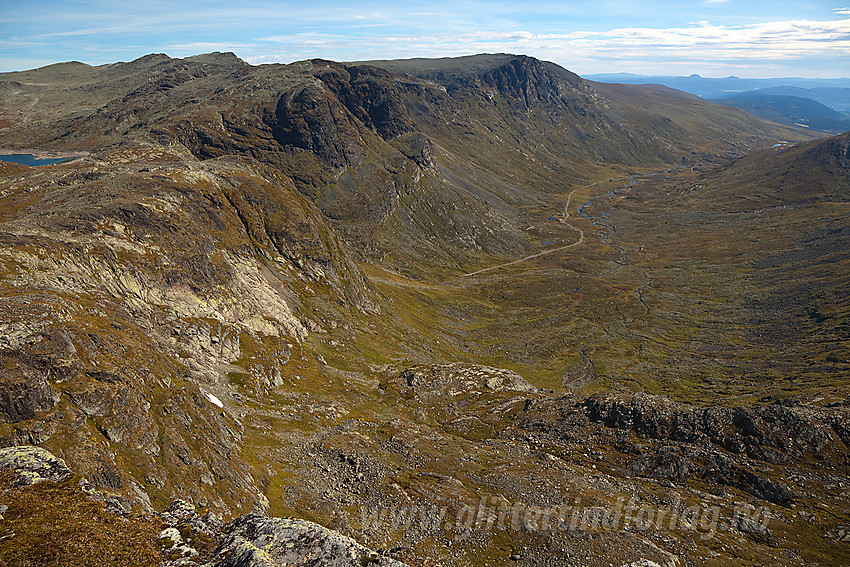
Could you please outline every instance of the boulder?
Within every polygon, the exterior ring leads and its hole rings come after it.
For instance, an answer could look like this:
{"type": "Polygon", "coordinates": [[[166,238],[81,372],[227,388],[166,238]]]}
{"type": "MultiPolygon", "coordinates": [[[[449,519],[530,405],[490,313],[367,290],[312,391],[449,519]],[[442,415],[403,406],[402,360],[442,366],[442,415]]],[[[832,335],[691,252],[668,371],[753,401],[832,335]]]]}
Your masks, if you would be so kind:
{"type": "Polygon", "coordinates": [[[251,515],[245,515],[235,520],[227,527],[224,539],[215,552],[214,556],[204,567],[264,567],[299,566],[356,567],[373,564],[378,567],[405,567],[405,565],[388,557],[380,555],[359,544],[354,540],[335,531],[309,521],[289,518],[274,518],[251,515]]]}
{"type": "Polygon", "coordinates": [[[658,563],[642,558],[635,561],[623,565],[620,567],[662,567],[658,563]]]}
{"type": "Polygon", "coordinates": [[[14,446],[0,449],[0,470],[15,470],[18,474],[13,486],[28,486],[45,480],[60,481],[67,479],[72,475],[72,471],[68,468],[64,460],[56,457],[46,450],[36,446],[14,446]]]}

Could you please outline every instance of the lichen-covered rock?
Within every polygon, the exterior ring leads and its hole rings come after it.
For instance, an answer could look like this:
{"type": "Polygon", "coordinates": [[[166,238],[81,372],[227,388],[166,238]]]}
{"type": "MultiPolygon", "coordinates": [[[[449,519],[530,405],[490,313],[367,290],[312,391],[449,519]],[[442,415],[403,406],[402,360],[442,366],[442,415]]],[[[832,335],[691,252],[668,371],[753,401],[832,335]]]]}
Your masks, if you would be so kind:
{"type": "Polygon", "coordinates": [[[196,531],[210,535],[220,532],[223,526],[221,516],[213,512],[208,511],[200,516],[195,507],[190,503],[185,500],[177,499],[170,504],[160,515],[163,520],[171,526],[188,525],[196,531]]]}
{"type": "Polygon", "coordinates": [[[354,540],[335,531],[309,521],[287,518],[274,518],[246,515],[237,519],[227,527],[225,537],[212,560],[205,564],[206,567],[262,567],[299,566],[358,567],[369,564],[381,567],[406,567],[403,563],[378,554],[359,544],[354,540]]]}
{"type": "Polygon", "coordinates": [[[622,567],[662,567],[658,563],[642,558],[637,560],[621,566],[622,567]]]}
{"type": "Polygon", "coordinates": [[[460,394],[489,391],[512,391],[533,392],[538,390],[518,374],[510,370],[494,368],[486,366],[464,363],[450,363],[452,364],[418,366],[407,369],[401,373],[403,385],[411,389],[416,397],[425,400],[448,396],[453,397],[460,394]]]}
{"type": "Polygon", "coordinates": [[[14,446],[0,449],[0,470],[14,470],[19,474],[14,482],[14,486],[22,486],[31,485],[45,480],[60,481],[66,479],[73,474],[62,459],[56,457],[46,450],[36,446],[14,446]]]}
{"type": "Polygon", "coordinates": [[[201,554],[198,549],[210,545],[210,541],[219,541],[222,536],[221,531],[223,524],[220,516],[208,511],[201,516],[191,503],[185,500],[177,499],[170,504],[158,517],[169,526],[159,533],[158,538],[160,546],[165,556],[159,567],[175,567],[196,566],[202,561],[201,554]]]}
{"type": "Polygon", "coordinates": [[[158,537],[163,547],[167,549],[183,543],[183,540],[179,530],[173,527],[169,527],[160,531],[158,537]]]}

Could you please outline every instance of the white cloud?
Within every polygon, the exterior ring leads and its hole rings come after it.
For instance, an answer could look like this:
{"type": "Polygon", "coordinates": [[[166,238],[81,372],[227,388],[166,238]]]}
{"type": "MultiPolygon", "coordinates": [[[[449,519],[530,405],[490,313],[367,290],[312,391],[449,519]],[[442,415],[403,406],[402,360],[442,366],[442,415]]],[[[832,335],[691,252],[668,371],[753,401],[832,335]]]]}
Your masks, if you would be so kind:
{"type": "Polygon", "coordinates": [[[210,52],[214,51],[227,52],[233,52],[248,49],[254,49],[256,46],[250,44],[240,43],[216,42],[194,42],[190,43],[169,45],[164,49],[169,52],[185,52],[193,54],[210,52]]]}
{"type": "MultiPolygon", "coordinates": [[[[113,58],[112,51],[133,58],[148,52],[174,51],[174,57],[205,51],[233,51],[250,63],[285,62],[316,57],[341,60],[453,56],[484,52],[524,53],[557,62],[573,70],[586,73],[604,71],[660,72],[662,66],[703,73],[721,66],[732,71],[749,68],[801,68],[808,72],[819,66],[833,75],[850,67],[850,5],[830,10],[831,21],[787,20],[728,27],[701,20],[657,28],[670,18],[658,18],[660,2],[647,3],[646,14],[634,13],[634,2],[606,1],[606,16],[591,2],[508,2],[501,0],[437,0],[424,4],[389,3],[367,0],[355,3],[326,2],[322,0],[300,3],[271,0],[248,0],[235,4],[141,0],[119,4],[108,0],[84,0],[74,7],[36,14],[25,11],[10,13],[6,27],[16,33],[0,38],[0,69],[14,58],[65,60],[91,53],[98,62],[113,58]],[[614,21],[633,26],[606,30],[596,27],[614,21]]],[[[727,0],[702,0],[699,9],[680,10],[681,22],[703,18],[710,11],[717,22],[736,5],[735,14],[746,10],[727,0]]]]}
{"type": "MultiPolygon", "coordinates": [[[[845,60],[850,65],[850,19],[829,21],[794,20],[765,22],[743,26],[722,26],[703,21],[685,27],[671,28],[632,27],[600,31],[577,31],[566,33],[534,33],[527,31],[480,31],[464,33],[438,33],[409,36],[364,36],[355,38],[336,35],[301,34],[262,38],[279,45],[279,57],[289,56],[291,62],[310,48],[314,50],[310,55],[344,60],[384,58],[453,56],[484,52],[502,52],[523,53],[555,61],[578,72],[597,72],[602,64],[609,68],[614,61],[620,69],[652,70],[657,63],[670,67],[742,69],[755,67],[774,70],[782,62],[816,58],[845,60]],[[317,46],[323,50],[321,54],[314,53],[317,46]]],[[[251,62],[272,61],[275,55],[247,58],[251,62]]]]}

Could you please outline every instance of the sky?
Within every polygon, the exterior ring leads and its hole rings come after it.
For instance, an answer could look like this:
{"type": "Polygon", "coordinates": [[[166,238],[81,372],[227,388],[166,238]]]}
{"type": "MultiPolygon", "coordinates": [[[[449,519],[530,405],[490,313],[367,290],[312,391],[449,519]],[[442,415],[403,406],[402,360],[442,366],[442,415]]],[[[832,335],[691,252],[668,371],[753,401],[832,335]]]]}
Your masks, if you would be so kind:
{"type": "Polygon", "coordinates": [[[153,52],[182,57],[214,51],[231,51],[251,64],[285,63],[318,57],[340,61],[455,56],[483,53],[523,54],[555,62],[579,74],[625,72],[655,75],[700,75],[708,77],[804,77],[833,78],[850,76],[850,0],[704,0],[654,1],[592,0],[527,1],[433,0],[427,2],[322,0],[281,1],[111,0],[0,0],[0,72],[33,68],[57,62],[77,60],[94,65],[131,60],[153,52]]]}

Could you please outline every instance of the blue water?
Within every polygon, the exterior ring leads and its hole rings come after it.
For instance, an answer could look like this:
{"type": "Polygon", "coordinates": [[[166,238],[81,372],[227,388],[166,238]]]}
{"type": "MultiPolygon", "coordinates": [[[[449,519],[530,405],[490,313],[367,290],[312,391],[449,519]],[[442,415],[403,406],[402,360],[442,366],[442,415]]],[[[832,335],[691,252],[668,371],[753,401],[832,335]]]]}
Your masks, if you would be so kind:
{"type": "Polygon", "coordinates": [[[49,165],[69,161],[73,158],[57,158],[37,159],[31,154],[10,154],[6,155],[0,155],[0,161],[9,162],[29,166],[49,165]]]}

